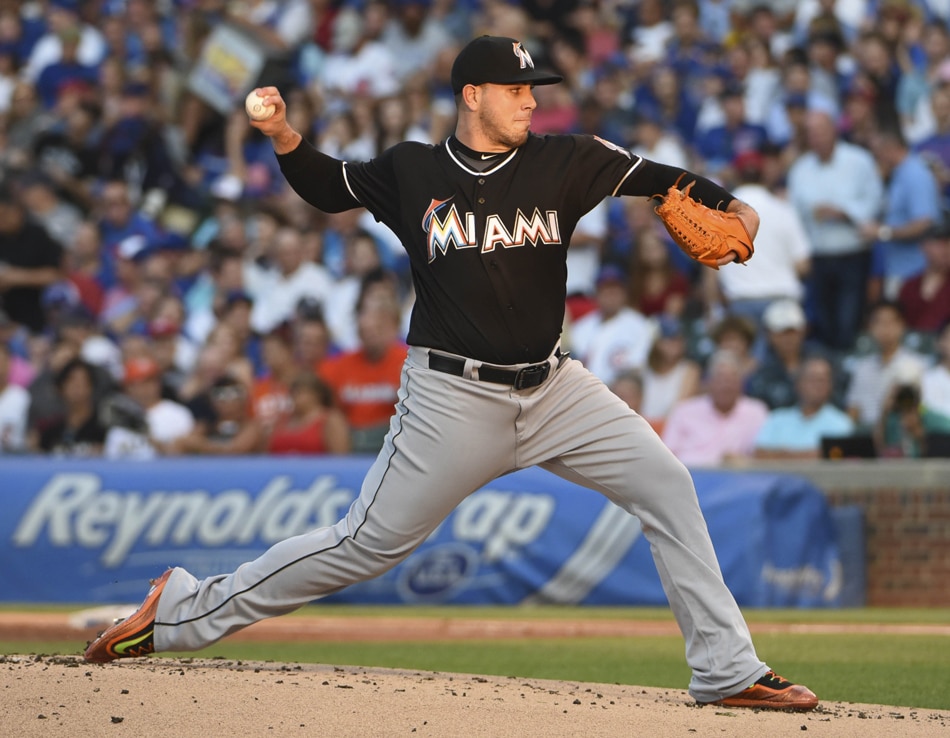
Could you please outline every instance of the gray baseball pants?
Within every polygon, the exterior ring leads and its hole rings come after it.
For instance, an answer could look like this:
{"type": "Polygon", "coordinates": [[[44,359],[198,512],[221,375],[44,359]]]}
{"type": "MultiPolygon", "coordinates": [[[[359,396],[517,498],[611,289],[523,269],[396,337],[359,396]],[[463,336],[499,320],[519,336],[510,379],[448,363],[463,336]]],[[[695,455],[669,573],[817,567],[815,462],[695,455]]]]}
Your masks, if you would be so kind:
{"type": "MultiPolygon", "coordinates": [[[[689,473],[660,440],[650,426],[577,361],[552,359],[552,374],[542,386],[524,390],[429,370],[426,349],[412,347],[403,368],[398,401],[386,441],[347,514],[337,524],[284,540],[230,574],[198,580],[182,568],[173,570],[158,604],[154,640],[157,651],[198,650],[261,619],[282,615],[352,584],[378,576],[405,559],[471,493],[505,473],[535,465],[601,493],[623,509],[639,517],[670,605],[686,642],[686,659],[692,671],[689,693],[703,703],[734,694],[761,677],[768,668],[757,657],[747,627],[735,601],[725,585],[689,473]]],[[[477,371],[469,360],[465,372],[477,371]]]]}

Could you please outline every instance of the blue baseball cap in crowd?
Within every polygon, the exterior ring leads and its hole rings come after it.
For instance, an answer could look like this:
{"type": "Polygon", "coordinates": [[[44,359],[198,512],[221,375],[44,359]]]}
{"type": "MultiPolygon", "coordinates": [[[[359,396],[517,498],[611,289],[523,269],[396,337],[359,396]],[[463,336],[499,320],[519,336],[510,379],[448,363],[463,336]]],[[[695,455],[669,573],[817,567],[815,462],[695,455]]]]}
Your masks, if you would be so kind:
{"type": "Polygon", "coordinates": [[[682,323],[678,318],[665,314],[661,314],[657,321],[658,332],[661,337],[668,338],[679,337],[684,335],[684,328],[682,323]]]}
{"type": "Polygon", "coordinates": [[[42,292],[41,302],[44,308],[58,310],[67,310],[79,305],[80,299],[78,290],[73,283],[66,281],[61,281],[50,285],[42,292]]]}
{"type": "Polygon", "coordinates": [[[150,249],[151,245],[146,237],[141,234],[133,234],[121,240],[116,249],[116,253],[120,258],[131,261],[140,261],[150,254],[150,249]]]}
{"type": "Polygon", "coordinates": [[[78,304],[67,307],[55,322],[60,327],[85,327],[94,325],[96,321],[95,317],[87,307],[81,304],[78,304]]]}
{"type": "Polygon", "coordinates": [[[78,14],[80,9],[78,0],[49,0],[49,6],[51,9],[55,9],[67,11],[78,14]]]}
{"type": "Polygon", "coordinates": [[[744,96],[745,92],[744,86],[739,82],[735,80],[728,80],[719,95],[720,99],[735,98],[740,98],[744,96]]]}
{"type": "Polygon", "coordinates": [[[165,251],[182,251],[189,250],[191,245],[187,238],[182,234],[170,231],[162,234],[162,235],[155,245],[156,250],[165,251]]]}
{"type": "Polygon", "coordinates": [[[628,280],[627,272],[620,266],[612,264],[605,264],[599,271],[596,280],[596,286],[599,287],[603,285],[611,283],[625,285],[628,280]]]}
{"type": "Polygon", "coordinates": [[[249,305],[253,305],[253,300],[249,293],[240,289],[234,289],[236,290],[231,290],[226,294],[225,301],[225,305],[229,308],[240,301],[249,305]]]}
{"type": "Polygon", "coordinates": [[[466,85],[479,85],[487,83],[500,84],[516,84],[529,83],[535,85],[557,84],[563,80],[562,76],[535,68],[532,58],[521,42],[513,38],[484,35],[471,41],[460,51],[453,64],[451,72],[451,83],[454,94],[459,94],[466,85]]]}
{"type": "Polygon", "coordinates": [[[150,91],[148,86],[146,83],[137,81],[130,81],[123,85],[122,90],[122,95],[128,97],[147,97],[150,91]]]}
{"type": "Polygon", "coordinates": [[[784,98],[784,103],[786,107],[790,107],[807,108],[808,100],[806,93],[796,92],[787,94],[784,98]]]}

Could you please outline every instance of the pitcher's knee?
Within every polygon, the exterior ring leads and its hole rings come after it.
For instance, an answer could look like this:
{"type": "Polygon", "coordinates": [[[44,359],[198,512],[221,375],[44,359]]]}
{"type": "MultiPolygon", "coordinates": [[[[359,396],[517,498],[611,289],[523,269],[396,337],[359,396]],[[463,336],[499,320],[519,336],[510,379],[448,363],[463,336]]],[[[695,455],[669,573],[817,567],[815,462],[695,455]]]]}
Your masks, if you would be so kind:
{"type": "Polygon", "coordinates": [[[683,490],[684,493],[695,495],[695,488],[692,476],[687,467],[674,456],[671,452],[665,466],[663,473],[669,480],[669,485],[674,488],[683,490]]]}
{"type": "Polygon", "coordinates": [[[621,499],[636,508],[652,508],[658,505],[665,506],[687,505],[696,501],[696,493],[692,477],[688,469],[670,452],[659,454],[645,463],[643,458],[623,469],[623,483],[617,492],[621,499]]]}

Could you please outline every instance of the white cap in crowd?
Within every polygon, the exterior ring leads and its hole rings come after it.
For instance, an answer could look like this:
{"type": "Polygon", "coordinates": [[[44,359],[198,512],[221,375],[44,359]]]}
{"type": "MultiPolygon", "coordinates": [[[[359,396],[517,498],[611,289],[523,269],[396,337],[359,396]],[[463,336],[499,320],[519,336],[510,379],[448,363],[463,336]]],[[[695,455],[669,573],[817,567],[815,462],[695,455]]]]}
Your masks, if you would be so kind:
{"type": "Polygon", "coordinates": [[[763,323],[767,330],[774,332],[779,332],[792,329],[800,330],[806,328],[807,322],[804,311],[799,303],[791,299],[781,299],[770,303],[763,314],[763,323]]]}

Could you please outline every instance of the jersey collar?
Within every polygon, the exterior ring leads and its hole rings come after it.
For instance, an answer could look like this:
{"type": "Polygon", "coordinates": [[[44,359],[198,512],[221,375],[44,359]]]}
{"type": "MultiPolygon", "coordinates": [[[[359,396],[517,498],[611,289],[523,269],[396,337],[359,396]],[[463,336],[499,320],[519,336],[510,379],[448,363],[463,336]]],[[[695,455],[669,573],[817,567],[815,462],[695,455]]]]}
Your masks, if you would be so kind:
{"type": "Polygon", "coordinates": [[[463,170],[474,175],[484,175],[496,172],[513,159],[521,148],[515,148],[508,152],[502,152],[485,160],[492,162],[484,169],[476,169],[467,163],[461,154],[476,159],[490,156],[481,152],[477,152],[467,147],[453,136],[449,136],[444,143],[445,149],[452,160],[463,170]]]}

